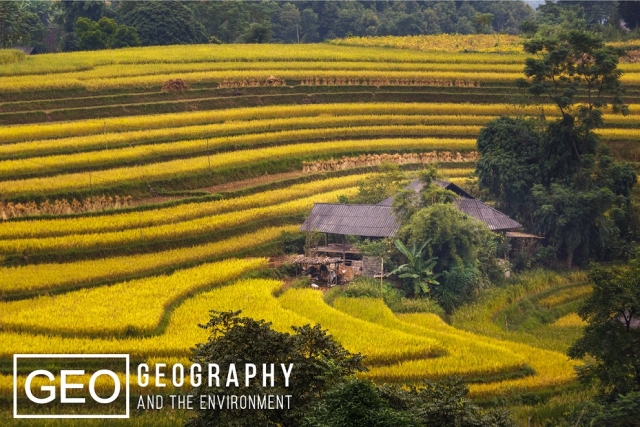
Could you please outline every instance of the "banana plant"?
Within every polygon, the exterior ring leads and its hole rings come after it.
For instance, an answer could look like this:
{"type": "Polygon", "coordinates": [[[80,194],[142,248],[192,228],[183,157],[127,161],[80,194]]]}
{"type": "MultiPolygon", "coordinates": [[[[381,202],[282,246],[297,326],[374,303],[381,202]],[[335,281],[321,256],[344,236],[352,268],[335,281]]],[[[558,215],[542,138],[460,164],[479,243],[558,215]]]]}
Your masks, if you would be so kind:
{"type": "Polygon", "coordinates": [[[424,261],[423,253],[426,247],[432,240],[428,240],[418,248],[414,242],[411,251],[403,244],[401,240],[397,239],[393,242],[398,250],[406,257],[408,262],[398,267],[388,274],[396,274],[399,278],[406,279],[411,279],[413,286],[413,291],[415,295],[426,294],[431,297],[431,287],[441,284],[436,280],[441,274],[434,274],[433,269],[436,264],[437,256],[424,261]]]}

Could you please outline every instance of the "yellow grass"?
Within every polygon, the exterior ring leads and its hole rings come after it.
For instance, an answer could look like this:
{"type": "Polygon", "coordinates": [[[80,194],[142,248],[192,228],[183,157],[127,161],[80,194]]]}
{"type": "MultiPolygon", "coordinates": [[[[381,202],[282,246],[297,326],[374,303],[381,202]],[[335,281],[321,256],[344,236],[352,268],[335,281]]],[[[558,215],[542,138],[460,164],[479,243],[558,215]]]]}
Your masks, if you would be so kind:
{"type": "Polygon", "coordinates": [[[6,329],[12,329],[87,334],[107,335],[129,333],[148,333],[153,331],[158,325],[167,308],[176,301],[189,296],[205,288],[219,285],[236,278],[249,271],[267,267],[267,260],[262,258],[253,259],[235,259],[202,265],[188,269],[180,270],[168,275],[145,278],[118,283],[114,285],[80,290],[56,296],[44,296],[26,300],[0,303],[0,325],[6,329]]]}
{"type": "MultiPolygon", "coordinates": [[[[70,168],[115,166],[129,162],[156,160],[164,157],[188,155],[200,155],[207,152],[207,148],[212,149],[227,147],[250,148],[255,145],[264,145],[290,143],[301,141],[316,140],[323,141],[341,138],[365,137],[369,138],[381,135],[392,137],[420,136],[424,137],[440,135],[474,137],[480,132],[480,126],[460,126],[456,125],[438,126],[425,126],[421,125],[403,126],[394,125],[390,126],[365,126],[333,128],[292,130],[233,136],[218,138],[189,140],[138,146],[73,154],[66,154],[32,158],[26,161],[21,159],[0,161],[0,177],[9,178],[31,173],[55,173],[70,168]]],[[[232,154],[236,157],[241,157],[236,152],[232,154]]],[[[454,145],[452,149],[458,148],[454,145]]]]}
{"type": "Polygon", "coordinates": [[[427,138],[399,139],[389,139],[345,141],[338,141],[323,143],[305,143],[264,148],[247,151],[241,156],[236,152],[230,152],[207,156],[161,162],[141,166],[123,167],[88,173],[71,173],[42,178],[35,178],[0,182],[0,192],[6,196],[22,194],[45,194],[58,191],[77,189],[89,189],[93,186],[105,186],[143,180],[152,180],[164,178],[173,178],[181,175],[239,166],[248,166],[253,163],[303,156],[332,155],[340,155],[351,152],[368,152],[414,150],[472,150],[475,146],[475,139],[441,139],[427,138]]]}
{"type": "Polygon", "coordinates": [[[54,291],[72,286],[101,282],[132,276],[146,274],[155,270],[172,267],[185,263],[195,262],[228,255],[238,251],[254,248],[278,239],[284,231],[293,232],[299,229],[298,225],[264,228],[252,233],[244,234],[216,242],[194,246],[145,254],[106,258],[95,260],[79,261],[61,264],[38,264],[15,267],[0,267],[0,275],[2,279],[0,286],[0,296],[28,292],[43,292],[54,291]]]}
{"type": "Polygon", "coordinates": [[[524,40],[518,36],[501,34],[489,35],[476,34],[472,35],[444,34],[437,35],[401,36],[382,36],[372,37],[368,36],[360,37],[356,36],[333,40],[329,43],[337,45],[372,47],[384,47],[434,52],[446,52],[451,53],[472,51],[477,52],[523,53],[522,45],[524,40]]]}
{"type": "Polygon", "coordinates": [[[8,254],[13,253],[21,253],[59,251],[74,249],[94,249],[114,247],[136,243],[146,243],[167,241],[190,237],[207,235],[258,220],[300,214],[307,211],[315,202],[335,202],[340,195],[354,196],[358,188],[353,188],[337,190],[275,205],[232,212],[179,222],[143,228],[90,234],[74,234],[58,237],[34,238],[7,240],[0,240],[0,253],[8,254]]]}
{"type": "Polygon", "coordinates": [[[551,308],[571,302],[585,297],[591,293],[592,289],[592,285],[582,285],[584,286],[571,287],[560,290],[538,301],[540,305],[547,308],[551,308]]]}
{"type": "Polygon", "coordinates": [[[101,215],[83,216],[74,218],[46,219],[31,221],[12,221],[0,223],[0,239],[10,239],[32,237],[47,237],[71,234],[81,234],[111,231],[120,231],[132,228],[139,228],[170,224],[197,218],[259,207],[263,207],[294,200],[312,195],[355,186],[369,174],[357,174],[315,181],[263,192],[259,192],[246,196],[228,199],[212,201],[187,203],[169,207],[123,213],[113,212],[108,212],[101,215]]]}
{"type": "Polygon", "coordinates": [[[557,319],[551,326],[558,327],[583,327],[588,324],[576,313],[571,313],[557,319]]]}

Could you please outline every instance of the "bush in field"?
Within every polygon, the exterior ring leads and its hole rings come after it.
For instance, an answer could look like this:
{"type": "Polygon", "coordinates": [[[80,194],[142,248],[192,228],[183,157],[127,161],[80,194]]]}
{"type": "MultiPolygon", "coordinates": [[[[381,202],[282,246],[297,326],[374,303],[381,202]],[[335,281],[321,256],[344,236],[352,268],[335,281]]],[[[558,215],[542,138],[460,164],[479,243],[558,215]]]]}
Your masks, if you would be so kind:
{"type": "MultiPolygon", "coordinates": [[[[281,363],[293,365],[289,387],[285,387],[281,377],[276,379],[275,387],[263,388],[262,381],[253,381],[249,387],[242,387],[236,392],[246,395],[292,395],[290,409],[233,411],[221,410],[198,410],[196,416],[187,421],[186,426],[231,426],[248,425],[273,426],[280,425],[289,426],[300,425],[306,410],[328,390],[343,378],[365,370],[361,355],[348,352],[319,326],[292,327],[294,334],[278,332],[272,329],[270,323],[239,316],[239,312],[213,312],[210,321],[201,327],[211,332],[209,340],[205,343],[197,345],[193,352],[192,360],[203,365],[214,362],[220,365],[221,372],[227,372],[230,364],[261,363],[274,363],[277,368],[281,363]]],[[[193,391],[198,395],[224,394],[229,390],[224,387],[209,387],[205,383],[193,391]]],[[[245,384],[244,372],[238,372],[240,383],[245,384]]]]}
{"type": "Polygon", "coordinates": [[[358,194],[354,202],[364,204],[375,204],[395,194],[400,187],[401,183],[405,180],[405,175],[396,164],[385,162],[380,167],[381,174],[372,175],[361,182],[358,188],[358,194]]]}
{"type": "Polygon", "coordinates": [[[305,418],[304,427],[340,427],[344,426],[357,427],[366,427],[370,426],[383,427],[394,427],[398,426],[417,427],[421,425],[415,417],[404,411],[392,408],[389,401],[382,397],[377,387],[369,381],[357,379],[352,379],[340,384],[324,396],[305,418]]]}
{"type": "Polygon", "coordinates": [[[423,243],[427,241],[425,257],[437,257],[436,272],[446,271],[455,266],[467,262],[476,263],[482,246],[494,238],[488,227],[483,223],[464,214],[451,204],[438,204],[419,210],[400,231],[399,236],[410,245],[423,243]]]}

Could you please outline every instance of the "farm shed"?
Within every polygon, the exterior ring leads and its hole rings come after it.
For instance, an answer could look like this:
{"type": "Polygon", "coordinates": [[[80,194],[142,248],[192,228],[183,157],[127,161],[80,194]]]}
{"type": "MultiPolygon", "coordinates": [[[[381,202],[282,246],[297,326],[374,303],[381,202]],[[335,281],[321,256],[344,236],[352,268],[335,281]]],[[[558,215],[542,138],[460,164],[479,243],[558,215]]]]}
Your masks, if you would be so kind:
{"type": "MultiPolygon", "coordinates": [[[[347,255],[359,254],[358,250],[345,242],[344,236],[348,235],[375,238],[394,236],[400,226],[392,208],[393,196],[375,205],[316,203],[301,227],[301,231],[317,231],[325,233],[325,245],[317,247],[317,252],[327,254],[340,254],[346,263],[347,255]],[[343,237],[341,243],[327,244],[327,234],[332,234],[343,237]]],[[[436,185],[453,192],[459,196],[454,205],[462,212],[485,223],[493,232],[499,232],[521,228],[521,224],[499,211],[478,200],[456,185],[447,181],[433,180],[436,185]]],[[[374,272],[379,272],[379,260],[363,258],[362,262],[358,262],[357,270],[367,275],[374,272]]],[[[417,178],[404,189],[411,189],[418,192],[423,188],[422,182],[417,178]]],[[[512,233],[509,237],[523,238],[532,236],[524,233],[512,233]]]]}

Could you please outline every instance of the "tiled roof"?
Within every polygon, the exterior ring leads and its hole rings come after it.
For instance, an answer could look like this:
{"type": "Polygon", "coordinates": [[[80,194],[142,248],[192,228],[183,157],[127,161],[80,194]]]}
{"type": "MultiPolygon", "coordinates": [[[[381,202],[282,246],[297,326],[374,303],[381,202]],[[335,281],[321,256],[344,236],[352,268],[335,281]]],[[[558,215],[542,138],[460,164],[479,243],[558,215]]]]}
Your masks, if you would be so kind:
{"type": "Polygon", "coordinates": [[[347,204],[337,204],[317,203],[301,227],[301,231],[316,230],[327,233],[373,237],[389,237],[395,234],[400,225],[395,216],[390,206],[347,204]]]}
{"type": "Polygon", "coordinates": [[[476,199],[460,198],[454,202],[460,211],[487,224],[492,231],[507,230],[522,227],[521,224],[504,214],[476,199]]]}

